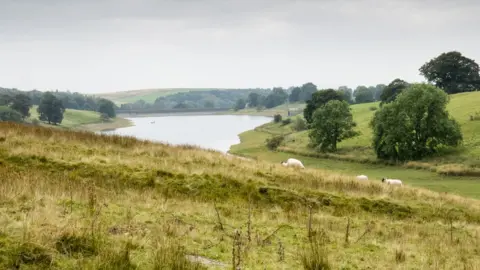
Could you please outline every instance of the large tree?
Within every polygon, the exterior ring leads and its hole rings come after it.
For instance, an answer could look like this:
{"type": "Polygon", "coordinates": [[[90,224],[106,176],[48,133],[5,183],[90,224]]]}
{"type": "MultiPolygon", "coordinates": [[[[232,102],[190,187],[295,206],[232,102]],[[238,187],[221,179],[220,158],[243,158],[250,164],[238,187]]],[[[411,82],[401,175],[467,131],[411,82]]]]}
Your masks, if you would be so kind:
{"type": "Polygon", "coordinates": [[[273,88],[272,92],[264,99],[264,106],[267,108],[272,108],[280,105],[285,103],[287,101],[288,95],[284,89],[280,87],[275,87],[277,88],[273,88]]]}
{"type": "Polygon", "coordinates": [[[237,111],[243,109],[245,109],[246,105],[246,101],[243,99],[238,99],[234,107],[234,110],[237,111]]]}
{"type": "Polygon", "coordinates": [[[463,56],[460,52],[452,51],[451,52],[443,53],[423,65],[419,70],[421,75],[423,75],[429,82],[433,83],[438,87],[450,94],[462,92],[466,92],[478,90],[480,89],[480,84],[479,65],[473,60],[463,56]]]}
{"type": "Polygon", "coordinates": [[[313,119],[312,118],[314,112],[319,108],[323,106],[332,100],[337,100],[339,101],[344,100],[344,96],[342,92],[337,91],[333,89],[326,89],[315,92],[314,94],[313,94],[311,99],[307,101],[306,108],[305,106],[304,113],[304,117],[308,124],[312,123],[313,119]]]}
{"type": "Polygon", "coordinates": [[[289,101],[292,102],[296,102],[300,101],[300,96],[302,91],[300,87],[294,87],[291,92],[289,96],[289,101]]]}
{"type": "Polygon", "coordinates": [[[42,97],[39,105],[37,111],[39,114],[39,119],[42,121],[46,121],[50,124],[52,123],[55,125],[61,123],[63,119],[63,115],[65,111],[62,101],[57,98],[50,92],[45,92],[42,97]]]}
{"type": "Polygon", "coordinates": [[[316,110],[313,116],[313,121],[309,135],[311,143],[314,147],[318,147],[322,151],[336,151],[337,147],[337,143],[345,139],[350,138],[359,134],[352,129],[356,126],[350,110],[349,105],[346,101],[332,100],[316,110]]]}
{"type": "Polygon", "coordinates": [[[398,78],[394,80],[391,83],[385,87],[380,96],[380,100],[381,100],[380,106],[383,106],[383,104],[388,103],[394,101],[399,94],[405,89],[409,86],[409,83],[398,78]]]}
{"type": "Polygon", "coordinates": [[[378,158],[403,161],[420,159],[437,152],[440,146],[456,146],[460,144],[462,140],[462,136],[459,124],[454,119],[450,117],[446,109],[449,98],[447,94],[442,90],[434,86],[426,84],[412,84],[396,98],[393,102],[386,104],[379,110],[375,114],[371,122],[371,126],[374,134],[373,139],[373,146],[378,158]]]}
{"type": "Polygon", "coordinates": [[[358,86],[355,90],[353,94],[355,98],[355,103],[364,103],[373,102],[374,100],[374,95],[375,89],[371,87],[369,88],[365,86],[358,86]]]}
{"type": "Polygon", "coordinates": [[[375,86],[375,90],[374,97],[375,101],[379,101],[381,99],[381,95],[386,87],[386,85],[384,84],[378,84],[375,86]]]}
{"type": "Polygon", "coordinates": [[[261,98],[260,94],[253,92],[248,95],[247,102],[250,108],[251,107],[256,107],[260,104],[261,98]]]}
{"type": "Polygon", "coordinates": [[[16,94],[12,100],[10,107],[21,114],[23,119],[30,116],[30,108],[32,107],[32,103],[30,98],[27,95],[23,94],[16,94]]]}
{"type": "Polygon", "coordinates": [[[115,107],[114,103],[111,101],[103,98],[98,101],[98,106],[97,111],[102,114],[106,114],[108,117],[113,118],[116,116],[115,107]]]}

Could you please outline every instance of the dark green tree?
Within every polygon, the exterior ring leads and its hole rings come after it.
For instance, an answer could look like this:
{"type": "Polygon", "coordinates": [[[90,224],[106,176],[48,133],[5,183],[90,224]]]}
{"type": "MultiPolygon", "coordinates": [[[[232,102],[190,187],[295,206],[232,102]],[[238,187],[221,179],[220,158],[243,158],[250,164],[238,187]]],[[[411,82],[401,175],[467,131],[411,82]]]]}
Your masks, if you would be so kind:
{"type": "Polygon", "coordinates": [[[108,115],[108,117],[112,118],[116,117],[115,106],[113,102],[109,100],[101,98],[98,102],[98,106],[97,110],[99,113],[108,115]]]}
{"type": "Polygon", "coordinates": [[[378,158],[382,159],[403,161],[410,160],[416,160],[433,154],[442,146],[458,146],[462,141],[462,136],[459,124],[454,119],[450,117],[446,109],[449,98],[447,94],[442,90],[434,86],[426,84],[413,84],[396,97],[395,101],[384,105],[381,109],[376,112],[370,124],[373,129],[373,146],[378,158]]]}
{"type": "Polygon", "coordinates": [[[272,92],[265,98],[264,102],[264,106],[267,108],[272,108],[280,105],[285,103],[287,101],[288,95],[284,89],[280,87],[276,87],[278,88],[273,88],[272,92]]]}
{"type": "Polygon", "coordinates": [[[205,108],[214,108],[215,106],[213,101],[209,100],[207,100],[206,102],[205,100],[204,107],[205,108]]]}
{"type": "Polygon", "coordinates": [[[320,90],[314,93],[312,96],[311,100],[308,100],[305,108],[303,114],[304,112],[304,117],[308,124],[312,123],[313,118],[312,117],[314,112],[319,108],[327,103],[332,100],[338,100],[340,101],[344,99],[344,95],[340,92],[333,89],[323,89],[325,90],[320,90]]]}
{"type": "Polygon", "coordinates": [[[55,97],[55,95],[50,92],[45,92],[43,95],[37,110],[39,114],[39,119],[42,121],[46,121],[50,124],[56,125],[61,123],[63,119],[63,115],[65,111],[62,101],[55,97]]]}
{"type": "Polygon", "coordinates": [[[480,88],[480,81],[479,66],[475,61],[464,56],[460,52],[452,51],[451,52],[443,53],[423,65],[419,70],[421,75],[423,75],[427,80],[445,91],[449,94],[479,90],[480,88]]]}
{"type": "Polygon", "coordinates": [[[311,145],[323,151],[337,151],[337,143],[345,139],[353,137],[360,134],[352,129],[356,126],[348,104],[346,101],[332,100],[328,102],[328,103],[316,110],[313,116],[313,121],[309,135],[311,141],[311,145]]]}
{"type": "Polygon", "coordinates": [[[307,83],[306,83],[301,86],[301,90],[299,96],[299,100],[297,101],[301,101],[305,102],[311,99],[313,93],[317,92],[318,90],[316,85],[310,82],[309,82],[307,83]]]}
{"type": "Polygon", "coordinates": [[[381,95],[380,98],[381,101],[380,106],[383,106],[383,104],[388,103],[394,101],[399,94],[405,89],[409,87],[409,83],[398,78],[394,80],[387,86],[386,86],[381,95]]]}
{"type": "Polygon", "coordinates": [[[30,116],[30,112],[29,112],[32,105],[31,99],[25,94],[16,94],[12,100],[10,107],[11,108],[21,114],[23,119],[30,116]]]}

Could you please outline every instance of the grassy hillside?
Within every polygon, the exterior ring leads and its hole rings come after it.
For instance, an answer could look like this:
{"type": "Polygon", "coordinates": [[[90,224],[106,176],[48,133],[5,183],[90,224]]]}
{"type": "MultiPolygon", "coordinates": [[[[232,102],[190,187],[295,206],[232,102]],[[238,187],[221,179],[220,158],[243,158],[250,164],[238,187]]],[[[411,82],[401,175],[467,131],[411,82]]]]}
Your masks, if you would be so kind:
{"type": "MultiPolygon", "coordinates": [[[[94,131],[105,129],[123,127],[131,125],[128,120],[120,118],[116,118],[108,122],[104,122],[100,119],[100,115],[98,112],[81,110],[67,109],[66,110],[61,124],[56,126],[60,128],[76,128],[89,130],[94,131]]],[[[37,110],[37,106],[33,106],[30,110],[30,117],[26,120],[30,122],[39,117],[37,110]]],[[[41,122],[40,124],[44,126],[52,126],[41,122]]]]}
{"type": "Polygon", "coordinates": [[[186,146],[177,147],[141,141],[129,138],[0,123],[3,137],[0,143],[0,173],[3,182],[0,188],[0,268],[55,269],[204,269],[189,262],[193,258],[206,262],[211,269],[232,269],[231,263],[240,259],[241,269],[322,269],[304,266],[316,262],[330,265],[333,269],[474,269],[479,263],[480,201],[408,187],[389,187],[376,182],[358,182],[342,175],[310,169],[300,171],[264,162],[246,161],[186,146]]]}
{"type": "Polygon", "coordinates": [[[97,96],[109,99],[118,104],[128,103],[132,103],[141,99],[148,103],[153,103],[159,97],[171,95],[177,93],[193,91],[198,91],[219,90],[215,88],[163,88],[161,89],[149,89],[135,90],[123,91],[108,93],[97,94],[97,96]]]}
{"type": "MultiPolygon", "coordinates": [[[[464,136],[464,146],[458,149],[444,152],[437,156],[417,162],[410,162],[397,167],[383,164],[377,160],[370,145],[372,134],[368,124],[374,113],[371,107],[378,107],[378,103],[361,104],[352,106],[352,112],[355,120],[358,124],[357,129],[362,132],[361,136],[340,142],[338,154],[320,154],[308,148],[308,131],[293,132],[291,126],[271,123],[259,127],[254,130],[246,132],[240,135],[241,143],[230,148],[232,153],[275,162],[279,162],[289,157],[296,157],[303,161],[308,167],[325,169],[350,175],[366,174],[373,179],[378,180],[384,177],[400,178],[410,185],[442,192],[450,192],[480,199],[480,186],[478,182],[480,163],[480,136],[475,134],[480,134],[480,121],[470,121],[470,115],[474,115],[479,109],[475,106],[480,103],[480,92],[452,95],[448,108],[449,112],[460,122],[464,136]],[[264,141],[273,134],[287,134],[285,145],[279,148],[281,152],[271,152],[266,149],[264,141]]],[[[275,107],[272,111],[279,110],[275,107]]]]}

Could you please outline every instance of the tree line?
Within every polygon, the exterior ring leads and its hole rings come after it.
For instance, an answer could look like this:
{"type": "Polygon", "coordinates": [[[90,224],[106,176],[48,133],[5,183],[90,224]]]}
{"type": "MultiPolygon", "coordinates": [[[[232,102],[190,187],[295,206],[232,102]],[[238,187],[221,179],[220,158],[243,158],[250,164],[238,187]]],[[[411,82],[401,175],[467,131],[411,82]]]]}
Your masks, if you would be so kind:
{"type": "Polygon", "coordinates": [[[102,119],[112,118],[116,116],[114,103],[109,100],[81,94],[77,93],[63,92],[56,91],[54,92],[43,92],[36,90],[26,92],[15,89],[0,88],[0,121],[8,121],[21,122],[30,116],[30,110],[34,105],[38,105],[37,110],[39,116],[39,120],[47,123],[56,125],[62,122],[64,113],[66,109],[74,109],[81,110],[96,111],[100,113],[102,119]]]}
{"type": "MultiPolygon", "coordinates": [[[[379,84],[375,89],[368,87],[358,87],[352,95],[357,102],[380,100],[380,107],[375,113],[370,122],[370,127],[373,131],[372,146],[379,159],[399,161],[416,160],[435,154],[443,147],[456,147],[462,143],[463,137],[460,126],[456,120],[451,117],[446,109],[449,99],[448,94],[476,91],[480,90],[480,79],[479,66],[475,61],[464,56],[455,50],[440,55],[427,62],[419,68],[419,73],[425,77],[428,83],[410,83],[398,78],[385,86],[379,84]]],[[[351,102],[348,88],[340,89],[326,89],[314,92],[308,101],[304,111],[304,116],[309,131],[310,147],[322,151],[336,151],[338,142],[357,136],[363,131],[356,131],[350,106],[351,102]]],[[[274,140],[267,140],[267,147],[270,143],[274,140]]]]}

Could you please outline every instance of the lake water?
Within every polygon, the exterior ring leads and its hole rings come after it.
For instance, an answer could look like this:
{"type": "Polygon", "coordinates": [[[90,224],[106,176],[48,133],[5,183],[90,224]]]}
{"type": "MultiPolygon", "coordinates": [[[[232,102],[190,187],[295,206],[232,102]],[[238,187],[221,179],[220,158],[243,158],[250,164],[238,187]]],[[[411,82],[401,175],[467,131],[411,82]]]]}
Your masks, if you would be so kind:
{"type": "Polygon", "coordinates": [[[213,149],[224,152],[228,151],[231,145],[238,144],[240,141],[238,135],[243,132],[272,121],[272,117],[240,115],[181,115],[177,116],[161,116],[149,117],[127,118],[133,122],[134,126],[108,131],[103,131],[104,134],[112,134],[132,136],[142,139],[146,139],[154,141],[164,142],[177,145],[184,144],[196,145],[205,148],[213,149]]]}

